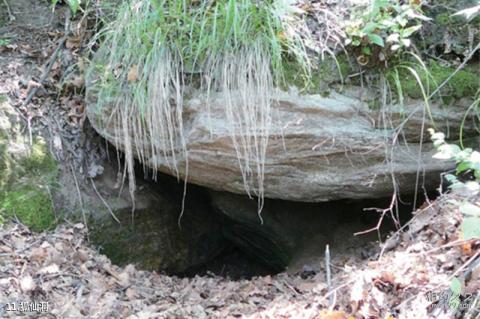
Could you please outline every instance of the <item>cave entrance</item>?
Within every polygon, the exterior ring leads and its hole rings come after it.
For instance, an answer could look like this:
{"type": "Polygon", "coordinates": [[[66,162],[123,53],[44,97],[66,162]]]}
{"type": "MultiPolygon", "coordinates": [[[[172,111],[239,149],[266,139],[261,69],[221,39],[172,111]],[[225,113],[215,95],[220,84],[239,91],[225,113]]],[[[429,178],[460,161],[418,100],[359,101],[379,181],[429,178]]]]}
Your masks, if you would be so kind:
{"type": "MultiPolygon", "coordinates": [[[[316,273],[323,268],[325,247],[329,245],[332,257],[338,261],[352,259],[376,259],[380,250],[379,242],[398,227],[389,213],[385,215],[380,229],[355,235],[375,227],[380,217],[380,213],[364,209],[389,207],[391,198],[360,200],[348,200],[320,203],[304,203],[267,199],[260,219],[257,213],[257,202],[244,196],[214,191],[193,185],[188,185],[183,216],[179,220],[182,204],[183,184],[170,176],[159,174],[155,182],[142,171],[137,173],[136,211],[132,216],[131,207],[114,211],[121,224],[116,223],[108,216],[90,223],[90,237],[94,245],[118,265],[133,263],[140,269],[158,271],[171,275],[186,277],[215,275],[238,279],[275,274],[286,270],[293,273],[305,271],[316,273]]],[[[413,197],[404,196],[395,217],[402,226],[412,217],[413,197]]],[[[102,182],[98,181],[96,186],[101,187],[102,182]]]]}
{"type": "Polygon", "coordinates": [[[264,223],[260,223],[256,214],[256,202],[243,196],[209,191],[209,196],[212,212],[218,216],[218,220],[222,223],[222,238],[228,244],[225,250],[208,260],[200,266],[192,267],[177,275],[189,277],[207,275],[211,274],[236,279],[242,279],[279,273],[285,271],[307,275],[314,275],[323,270],[326,245],[329,245],[330,255],[338,267],[343,267],[342,261],[376,260],[381,250],[381,242],[392,232],[412,218],[413,204],[413,196],[407,197],[392,217],[390,213],[385,215],[379,229],[375,229],[381,215],[378,211],[364,209],[389,207],[392,198],[360,200],[345,200],[323,203],[304,203],[267,199],[262,216],[264,223]],[[248,213],[251,218],[245,218],[248,213]]]}

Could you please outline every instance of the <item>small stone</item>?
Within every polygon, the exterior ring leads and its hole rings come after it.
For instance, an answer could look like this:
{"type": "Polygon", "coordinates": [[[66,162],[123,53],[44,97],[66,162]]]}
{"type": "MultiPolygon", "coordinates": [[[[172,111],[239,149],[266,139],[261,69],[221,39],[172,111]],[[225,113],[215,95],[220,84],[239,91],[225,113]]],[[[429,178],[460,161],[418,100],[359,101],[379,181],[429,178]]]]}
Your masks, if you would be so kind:
{"type": "Polygon", "coordinates": [[[36,285],[33,279],[30,275],[26,275],[20,279],[20,287],[23,292],[29,292],[35,289],[36,285]]]}

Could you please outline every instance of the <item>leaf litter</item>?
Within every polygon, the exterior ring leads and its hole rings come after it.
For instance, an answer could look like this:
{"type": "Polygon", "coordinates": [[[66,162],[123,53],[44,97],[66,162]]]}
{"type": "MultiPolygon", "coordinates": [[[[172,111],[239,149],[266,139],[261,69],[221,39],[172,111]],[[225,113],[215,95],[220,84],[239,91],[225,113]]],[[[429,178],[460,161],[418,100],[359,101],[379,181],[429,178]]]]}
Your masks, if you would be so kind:
{"type": "MultiPolygon", "coordinates": [[[[86,227],[82,224],[62,224],[53,231],[35,234],[22,225],[9,223],[0,229],[0,317],[5,318],[281,318],[463,318],[478,318],[479,302],[468,309],[456,311],[434,306],[440,302],[428,300],[429,293],[439,294],[449,289],[453,279],[459,280],[464,294],[478,294],[480,287],[480,240],[462,241],[461,226],[463,215],[450,201],[463,201],[461,194],[447,194],[417,211],[405,231],[396,233],[383,245],[381,253],[368,260],[332,259],[332,287],[328,289],[324,271],[312,272],[307,269],[298,273],[286,273],[236,281],[213,275],[183,278],[139,270],[133,265],[118,267],[88,243],[86,227]],[[48,312],[32,312],[6,311],[5,306],[24,302],[48,303],[48,312]]],[[[42,68],[26,72],[24,66],[47,60],[55,50],[57,41],[62,37],[61,32],[38,29],[33,32],[25,31],[9,44],[1,48],[0,93],[7,94],[23,117],[30,119],[34,132],[47,129],[53,141],[53,152],[59,161],[68,159],[81,168],[84,161],[95,166],[95,158],[84,158],[96,153],[82,149],[82,128],[85,120],[82,90],[84,83],[80,53],[83,41],[81,37],[88,33],[82,23],[75,24],[60,55],[43,83],[39,83],[39,77],[24,75],[31,73],[38,74],[44,72],[42,68]],[[34,87],[39,89],[30,104],[24,107],[20,103],[34,87]]],[[[133,82],[137,76],[133,69],[129,77],[133,82]]]]}
{"type": "MultiPolygon", "coordinates": [[[[480,286],[480,262],[474,267],[461,267],[473,256],[480,254],[480,240],[461,241],[459,230],[462,214],[446,200],[458,195],[448,194],[417,212],[407,231],[397,234],[400,238],[396,247],[374,260],[359,262],[348,262],[333,272],[332,289],[328,290],[323,272],[309,275],[285,273],[236,281],[211,274],[203,277],[183,278],[138,269],[133,265],[118,267],[87,242],[84,224],[60,225],[53,231],[35,234],[20,224],[7,224],[0,231],[0,303],[4,305],[14,302],[48,302],[48,312],[42,313],[2,311],[1,317],[12,318],[23,317],[46,318],[283,318],[389,318],[431,318],[437,310],[433,301],[427,299],[429,293],[440,293],[449,288],[453,274],[460,282],[465,294],[476,294],[480,286]]],[[[438,318],[458,318],[468,313],[446,309],[437,314],[438,318]]]]}

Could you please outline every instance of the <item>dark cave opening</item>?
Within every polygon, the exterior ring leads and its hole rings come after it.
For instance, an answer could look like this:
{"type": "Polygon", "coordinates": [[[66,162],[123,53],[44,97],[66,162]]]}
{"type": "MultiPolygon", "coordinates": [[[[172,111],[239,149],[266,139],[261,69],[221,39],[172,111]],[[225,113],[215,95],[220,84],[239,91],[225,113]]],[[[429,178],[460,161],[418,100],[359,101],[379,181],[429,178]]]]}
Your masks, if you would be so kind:
{"type": "MultiPolygon", "coordinates": [[[[227,277],[234,280],[247,279],[258,276],[273,275],[286,271],[297,273],[303,276],[306,273],[316,274],[322,268],[324,255],[325,245],[329,244],[332,254],[350,256],[365,260],[375,260],[380,252],[381,248],[380,242],[386,239],[388,235],[398,229],[390,214],[386,214],[378,232],[373,230],[365,234],[357,234],[374,228],[379,221],[380,213],[363,211],[364,208],[374,208],[385,209],[390,203],[391,197],[382,199],[350,200],[311,204],[291,202],[276,200],[267,200],[267,206],[286,206],[297,214],[295,218],[287,220],[293,225],[304,225],[306,220],[310,224],[308,230],[298,238],[294,235],[294,242],[290,244],[289,257],[285,263],[273,262],[263,259],[261,254],[268,250],[278,252],[270,256],[271,259],[278,259],[279,243],[273,240],[262,241],[261,249],[236,242],[227,235],[222,236],[226,243],[225,249],[200,265],[196,265],[180,273],[173,274],[183,277],[190,277],[212,275],[227,277]],[[339,211],[316,212],[324,215],[311,218],[315,211],[324,210],[325,206],[329,208],[336,207],[339,211]]],[[[399,209],[400,225],[403,225],[413,217],[411,203],[401,205],[399,209]]],[[[251,235],[255,238],[263,236],[262,232],[255,232],[251,235]]],[[[286,236],[291,237],[293,232],[289,231],[286,236]]]]}
{"type": "MultiPolygon", "coordinates": [[[[318,203],[307,203],[270,199],[266,199],[262,214],[263,224],[258,216],[256,200],[244,196],[214,191],[195,185],[188,184],[183,215],[179,218],[182,207],[184,184],[173,177],[158,173],[155,179],[138,164],[137,169],[137,209],[134,215],[127,209],[116,212],[121,220],[121,225],[105,222],[98,224],[92,235],[94,245],[117,265],[132,263],[141,269],[158,271],[165,274],[182,277],[209,276],[221,276],[235,280],[275,274],[285,271],[294,273],[317,272],[322,268],[325,248],[328,244],[333,255],[363,259],[376,259],[380,250],[379,243],[400,225],[404,225],[412,216],[413,206],[413,196],[403,196],[395,215],[385,214],[380,229],[354,235],[375,228],[382,213],[368,208],[384,209],[390,206],[391,198],[355,200],[346,200],[318,203]],[[148,205],[143,200],[150,197],[148,205]],[[396,224],[392,217],[399,218],[396,224]]],[[[436,190],[424,195],[428,199],[436,198],[436,190]]],[[[417,207],[425,201],[417,200],[417,207]]]]}

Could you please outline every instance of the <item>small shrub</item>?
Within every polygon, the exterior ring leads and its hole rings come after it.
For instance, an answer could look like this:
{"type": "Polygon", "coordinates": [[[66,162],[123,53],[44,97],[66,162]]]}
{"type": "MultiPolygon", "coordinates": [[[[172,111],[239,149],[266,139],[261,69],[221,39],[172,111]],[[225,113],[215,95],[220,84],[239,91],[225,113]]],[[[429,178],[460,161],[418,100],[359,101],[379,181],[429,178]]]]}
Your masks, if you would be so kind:
{"type": "MultiPolygon", "coordinates": [[[[359,15],[354,14],[352,19],[347,23],[346,30],[347,39],[346,43],[355,56],[359,68],[369,71],[369,78],[378,80],[378,84],[372,83],[370,85],[379,87],[389,93],[389,103],[397,102],[402,108],[405,96],[415,89],[416,97],[424,100],[430,118],[429,92],[431,79],[430,72],[420,56],[413,50],[411,36],[421,29],[424,21],[432,20],[421,13],[420,6],[414,2],[407,4],[402,4],[398,1],[386,0],[373,0],[370,9],[359,15]],[[407,74],[410,80],[407,82],[403,80],[407,74]],[[425,74],[424,78],[420,74],[425,74]]],[[[385,99],[383,102],[372,102],[372,107],[376,109],[383,107],[383,103],[388,103],[385,99]]]]}
{"type": "MultiPolygon", "coordinates": [[[[82,0],[65,0],[65,1],[68,5],[73,15],[77,15],[76,14],[80,9],[81,4],[82,0]]],[[[51,0],[52,2],[52,6],[56,6],[60,1],[61,0],[51,0]]]]}
{"type": "Polygon", "coordinates": [[[347,24],[346,29],[347,38],[346,43],[356,49],[357,61],[360,65],[370,67],[387,66],[387,62],[397,56],[404,50],[409,49],[411,45],[411,41],[410,37],[422,27],[421,20],[430,20],[419,13],[419,7],[407,4],[400,5],[398,1],[380,0],[374,0],[368,13],[355,17],[347,24]]]}
{"type": "MultiPolygon", "coordinates": [[[[445,141],[445,135],[442,133],[436,133],[431,129],[430,131],[433,142],[438,151],[434,156],[434,158],[445,160],[453,160],[457,163],[456,171],[456,175],[446,175],[446,179],[451,183],[450,187],[453,189],[464,189],[468,190],[473,194],[478,194],[480,191],[480,152],[468,148],[462,149],[458,146],[454,144],[450,144],[445,141]],[[456,176],[465,173],[471,173],[475,180],[464,182],[456,176]]],[[[458,206],[464,217],[461,227],[463,239],[467,240],[469,239],[480,238],[480,208],[477,204],[468,201],[462,202],[452,201],[452,203],[458,206]]]]}

